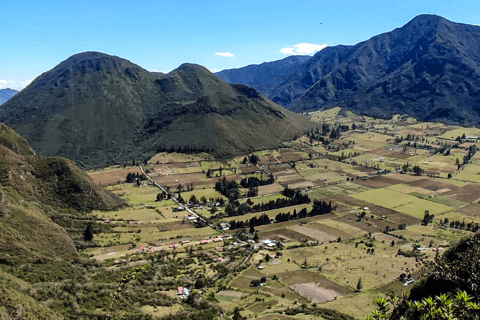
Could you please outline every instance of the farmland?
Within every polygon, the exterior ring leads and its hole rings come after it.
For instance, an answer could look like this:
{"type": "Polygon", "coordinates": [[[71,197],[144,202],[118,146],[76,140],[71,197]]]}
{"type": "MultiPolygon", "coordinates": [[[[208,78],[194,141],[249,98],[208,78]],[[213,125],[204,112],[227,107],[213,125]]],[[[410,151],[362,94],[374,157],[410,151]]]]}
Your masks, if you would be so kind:
{"type": "MultiPolygon", "coordinates": [[[[141,167],[111,167],[88,172],[94,181],[126,200],[129,206],[113,211],[96,211],[91,214],[98,224],[106,227],[95,230],[96,247],[86,248],[83,254],[113,270],[120,270],[149,263],[156,266],[158,275],[148,281],[162,282],[162,293],[180,303],[173,306],[141,305],[142,312],[157,317],[189,310],[191,303],[177,295],[177,287],[188,287],[231,316],[235,307],[240,307],[242,315],[262,319],[292,319],[283,314],[287,308],[297,308],[301,305],[328,309],[347,314],[354,319],[362,319],[374,309],[374,299],[390,287],[400,292],[407,289],[398,279],[402,273],[418,278],[423,261],[430,260],[449,246],[478,229],[480,204],[480,162],[472,139],[462,139],[462,134],[475,137],[480,135],[479,129],[450,126],[439,123],[418,123],[413,119],[397,116],[389,120],[364,117],[334,109],[309,114],[311,119],[319,123],[319,128],[275,150],[263,150],[223,162],[207,154],[159,153],[141,167]],[[343,131],[337,136],[321,134],[324,123],[333,128],[341,125],[343,131]],[[171,265],[185,265],[164,279],[158,276],[171,265]],[[137,182],[125,182],[128,173],[140,176],[137,182]],[[251,185],[239,184],[248,177],[251,185]]],[[[294,318],[309,319],[308,314],[294,318]]]]}

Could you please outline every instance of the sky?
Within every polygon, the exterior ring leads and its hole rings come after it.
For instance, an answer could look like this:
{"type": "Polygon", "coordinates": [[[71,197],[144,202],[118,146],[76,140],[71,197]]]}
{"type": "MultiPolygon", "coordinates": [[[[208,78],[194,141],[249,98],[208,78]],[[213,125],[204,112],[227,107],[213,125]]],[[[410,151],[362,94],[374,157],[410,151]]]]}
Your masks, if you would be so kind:
{"type": "Polygon", "coordinates": [[[316,1],[224,0],[124,1],[84,0],[42,1],[2,0],[0,4],[0,89],[5,88],[21,89],[42,73],[48,71],[73,54],[88,51],[97,51],[124,58],[150,71],[170,72],[185,62],[201,64],[213,72],[281,59],[293,54],[313,54],[327,46],[352,45],[402,26],[419,14],[436,14],[455,22],[480,25],[480,1],[476,0],[407,0],[399,1],[344,0],[316,1]]]}

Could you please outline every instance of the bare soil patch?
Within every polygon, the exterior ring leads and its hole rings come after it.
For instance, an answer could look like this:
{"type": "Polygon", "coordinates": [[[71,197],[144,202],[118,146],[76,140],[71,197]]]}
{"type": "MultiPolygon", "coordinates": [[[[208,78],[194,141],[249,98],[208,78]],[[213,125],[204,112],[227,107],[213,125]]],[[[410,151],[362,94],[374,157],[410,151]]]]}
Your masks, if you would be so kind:
{"type": "Polygon", "coordinates": [[[321,243],[335,240],[338,238],[330,234],[310,227],[297,225],[289,228],[304,235],[309,238],[313,238],[315,240],[320,242],[321,243]]]}
{"type": "Polygon", "coordinates": [[[480,214],[480,203],[472,203],[459,209],[457,209],[458,212],[466,214],[470,216],[472,216],[480,214]]]}
{"type": "Polygon", "coordinates": [[[323,224],[317,223],[312,223],[308,225],[311,226],[311,227],[329,234],[335,237],[336,238],[340,237],[343,239],[345,239],[351,237],[351,235],[347,233],[332,227],[323,224]]]}
{"type": "Polygon", "coordinates": [[[323,288],[314,282],[309,282],[311,283],[306,283],[298,284],[290,286],[294,291],[305,297],[314,303],[330,301],[343,296],[336,291],[323,288]]]}
{"type": "Polygon", "coordinates": [[[378,240],[383,241],[385,241],[385,243],[391,243],[393,240],[396,244],[400,244],[407,243],[407,241],[403,240],[401,240],[393,236],[383,233],[375,233],[371,236],[378,240]]]}
{"type": "Polygon", "coordinates": [[[121,245],[117,246],[107,247],[103,250],[103,254],[106,254],[114,252],[122,251],[127,250],[129,249],[131,245],[121,245]]]}
{"type": "Polygon", "coordinates": [[[403,181],[388,177],[384,176],[376,176],[365,180],[359,179],[352,181],[356,184],[368,187],[377,188],[381,188],[389,186],[396,184],[400,184],[404,182],[403,181]]]}
{"type": "Polygon", "coordinates": [[[104,186],[111,185],[119,183],[124,183],[128,173],[133,173],[138,174],[142,173],[138,167],[132,167],[130,168],[121,169],[113,171],[97,172],[89,175],[95,183],[104,186]]]}
{"type": "Polygon", "coordinates": [[[282,236],[291,240],[302,240],[306,239],[310,241],[315,241],[317,240],[304,234],[290,229],[282,228],[264,232],[261,232],[261,236],[264,237],[274,239],[275,237],[279,237],[282,236]]]}
{"type": "Polygon", "coordinates": [[[382,230],[376,226],[372,224],[367,221],[363,221],[359,222],[356,219],[358,218],[353,214],[348,214],[348,215],[334,219],[336,221],[350,224],[350,225],[366,231],[367,232],[375,233],[377,232],[381,232],[382,230]]]}
{"type": "Polygon", "coordinates": [[[276,183],[274,183],[270,185],[260,186],[258,188],[258,195],[260,196],[269,194],[276,193],[283,191],[284,188],[280,185],[276,183]]]}
{"type": "Polygon", "coordinates": [[[168,223],[158,223],[155,225],[163,231],[177,230],[186,229],[192,229],[196,228],[191,224],[189,223],[185,223],[183,224],[179,222],[170,222],[168,223]]]}
{"type": "Polygon", "coordinates": [[[298,189],[310,187],[316,186],[314,184],[309,181],[305,181],[303,182],[293,183],[293,184],[289,182],[288,184],[289,188],[294,189],[298,189]]]}
{"type": "Polygon", "coordinates": [[[465,202],[471,202],[479,198],[480,198],[480,185],[478,184],[470,184],[465,186],[454,189],[449,192],[442,194],[444,196],[448,196],[455,199],[465,202]]]}
{"type": "Polygon", "coordinates": [[[282,183],[289,185],[300,183],[306,182],[308,181],[303,178],[300,178],[296,179],[285,181],[282,183]]]}
{"type": "Polygon", "coordinates": [[[449,188],[447,189],[457,188],[457,187],[450,185],[445,184],[441,182],[423,178],[419,180],[407,182],[406,183],[412,186],[413,186],[425,189],[432,191],[437,191],[439,190],[449,188]]]}
{"type": "Polygon", "coordinates": [[[341,286],[334,282],[329,280],[323,276],[309,270],[296,270],[292,271],[283,272],[276,275],[289,286],[305,283],[315,282],[318,286],[326,289],[335,291],[342,295],[347,295],[353,293],[352,291],[348,289],[341,286]]]}
{"type": "Polygon", "coordinates": [[[340,195],[342,196],[337,196],[332,198],[332,203],[343,203],[349,206],[355,207],[353,206],[360,207],[369,207],[374,204],[358,199],[345,195],[340,195]]]}

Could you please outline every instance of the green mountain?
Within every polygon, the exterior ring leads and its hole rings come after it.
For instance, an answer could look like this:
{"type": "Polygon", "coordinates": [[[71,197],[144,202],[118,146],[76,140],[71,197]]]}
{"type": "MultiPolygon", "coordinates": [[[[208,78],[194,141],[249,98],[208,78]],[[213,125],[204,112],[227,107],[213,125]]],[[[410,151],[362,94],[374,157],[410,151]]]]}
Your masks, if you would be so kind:
{"type": "Polygon", "coordinates": [[[124,201],[93,183],[89,177],[69,160],[58,157],[49,158],[37,156],[26,140],[21,137],[5,124],[0,123],[0,296],[0,319],[64,319],[60,315],[34,299],[35,291],[31,283],[58,281],[80,277],[84,273],[80,263],[85,263],[78,253],[77,248],[87,245],[83,240],[82,234],[88,222],[88,211],[99,209],[109,210],[125,205],[124,201]]]}
{"type": "Polygon", "coordinates": [[[229,85],[203,67],[192,64],[184,64],[168,74],[152,73],[124,59],[96,52],[87,52],[72,56],[36,79],[26,88],[2,106],[1,120],[27,139],[38,152],[44,155],[57,155],[66,157],[85,167],[117,163],[150,156],[158,151],[170,148],[204,150],[226,157],[242,154],[251,150],[276,147],[286,140],[311,128],[313,124],[306,118],[285,109],[260,95],[258,91],[243,85],[229,85]]]}

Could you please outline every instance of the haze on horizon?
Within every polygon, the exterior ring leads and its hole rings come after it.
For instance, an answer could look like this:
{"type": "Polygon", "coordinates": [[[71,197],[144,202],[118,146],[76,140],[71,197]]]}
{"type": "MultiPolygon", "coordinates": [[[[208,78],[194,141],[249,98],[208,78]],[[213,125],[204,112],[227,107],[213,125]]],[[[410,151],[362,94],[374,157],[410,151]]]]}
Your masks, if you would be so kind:
{"type": "Polygon", "coordinates": [[[442,1],[414,1],[390,2],[388,6],[382,6],[376,1],[363,1],[359,3],[352,1],[303,1],[299,3],[288,1],[209,1],[205,2],[187,1],[173,3],[164,1],[147,1],[140,3],[126,1],[108,2],[87,0],[80,3],[72,3],[56,1],[41,3],[29,0],[21,3],[9,0],[2,2],[2,56],[0,60],[0,88],[22,89],[40,74],[49,70],[73,54],[86,51],[99,51],[127,59],[151,71],[169,72],[186,62],[201,64],[213,72],[281,59],[291,54],[305,54],[312,55],[327,46],[342,44],[351,45],[366,40],[375,35],[400,27],[419,14],[436,14],[455,22],[478,25],[480,18],[476,13],[480,11],[480,2],[468,0],[458,2],[442,1]]]}

